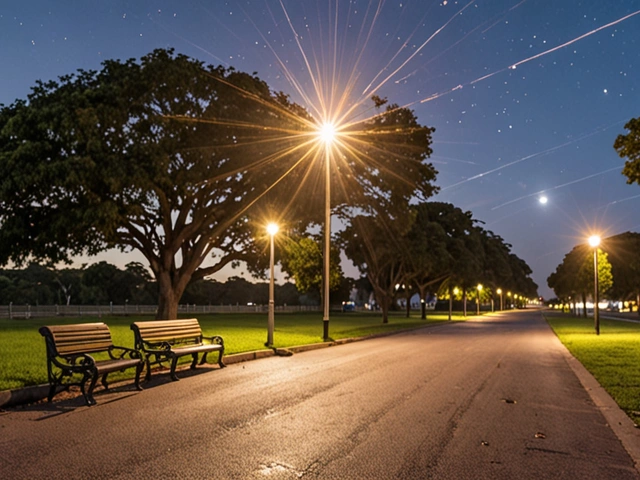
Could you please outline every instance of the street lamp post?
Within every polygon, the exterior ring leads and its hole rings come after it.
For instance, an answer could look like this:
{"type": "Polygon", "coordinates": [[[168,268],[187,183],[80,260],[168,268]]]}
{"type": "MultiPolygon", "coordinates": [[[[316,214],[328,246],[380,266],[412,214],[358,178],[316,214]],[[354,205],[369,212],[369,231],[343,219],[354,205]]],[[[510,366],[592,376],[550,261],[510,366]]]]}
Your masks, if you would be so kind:
{"type": "Polygon", "coordinates": [[[267,231],[270,237],[270,275],[269,294],[268,317],[268,330],[266,346],[270,347],[273,345],[274,329],[274,252],[274,237],[279,229],[278,225],[271,223],[267,227],[267,231]]]}
{"type": "Polygon", "coordinates": [[[502,289],[498,288],[497,291],[500,297],[500,309],[502,312],[503,308],[503,293],[502,289]]]}
{"type": "Polygon", "coordinates": [[[449,304],[449,315],[448,320],[451,321],[452,319],[452,308],[453,296],[457,296],[459,292],[458,288],[454,286],[453,290],[450,290],[450,296],[449,294],[450,299],[449,304]]]}
{"type": "Polygon", "coordinates": [[[478,284],[477,287],[477,297],[476,301],[477,305],[477,315],[481,314],[480,313],[480,295],[483,288],[484,287],[480,284],[478,284]]]}
{"type": "Polygon", "coordinates": [[[331,225],[330,178],[331,180],[330,155],[330,148],[335,135],[335,129],[331,123],[325,123],[319,132],[322,139],[325,143],[325,210],[324,243],[324,292],[323,341],[329,341],[329,324],[330,298],[330,247],[331,225]]]}
{"type": "Polygon", "coordinates": [[[594,235],[589,238],[589,245],[593,247],[594,269],[594,322],[596,335],[599,335],[600,331],[599,318],[599,304],[598,271],[598,247],[601,240],[599,236],[594,235]]]}

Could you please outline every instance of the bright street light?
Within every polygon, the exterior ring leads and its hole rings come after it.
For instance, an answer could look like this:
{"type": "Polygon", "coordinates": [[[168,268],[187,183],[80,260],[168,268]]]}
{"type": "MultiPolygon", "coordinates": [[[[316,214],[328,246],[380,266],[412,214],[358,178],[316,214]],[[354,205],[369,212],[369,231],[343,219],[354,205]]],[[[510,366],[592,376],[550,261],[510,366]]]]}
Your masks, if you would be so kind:
{"type": "Polygon", "coordinates": [[[269,223],[267,226],[267,232],[270,237],[270,275],[269,294],[268,317],[268,332],[266,346],[270,347],[273,345],[274,329],[274,253],[274,236],[278,233],[279,229],[278,225],[274,223],[269,223]]]}
{"type": "Polygon", "coordinates": [[[503,292],[501,288],[498,288],[497,291],[500,297],[500,309],[502,312],[503,308],[503,292]]]}
{"type": "Polygon", "coordinates": [[[319,129],[318,133],[320,137],[325,143],[329,144],[333,142],[336,133],[334,125],[331,123],[324,123],[319,129]]]}
{"type": "Polygon", "coordinates": [[[477,288],[478,291],[476,300],[477,306],[477,315],[481,314],[480,313],[480,294],[483,288],[483,287],[480,283],[479,285],[478,283],[477,288]]]}
{"type": "Polygon", "coordinates": [[[596,235],[592,235],[594,236],[590,236],[588,240],[590,246],[596,248],[594,247],[598,247],[601,241],[601,240],[600,236],[596,235]]]}
{"type": "Polygon", "coordinates": [[[588,240],[589,245],[593,248],[594,268],[594,323],[595,327],[596,335],[599,335],[600,331],[599,318],[599,291],[598,282],[599,278],[598,273],[598,246],[600,245],[601,239],[598,235],[592,235],[588,240]]]}

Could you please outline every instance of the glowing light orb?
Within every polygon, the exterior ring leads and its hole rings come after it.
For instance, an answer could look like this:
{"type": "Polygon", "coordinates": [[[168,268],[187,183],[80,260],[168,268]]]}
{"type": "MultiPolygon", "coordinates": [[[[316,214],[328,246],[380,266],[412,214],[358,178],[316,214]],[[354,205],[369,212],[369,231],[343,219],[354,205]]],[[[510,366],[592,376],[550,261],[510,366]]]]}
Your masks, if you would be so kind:
{"type": "Polygon", "coordinates": [[[267,230],[268,234],[272,236],[278,233],[279,229],[279,227],[278,225],[274,223],[271,223],[267,225],[267,230]]]}
{"type": "Polygon", "coordinates": [[[332,143],[335,137],[336,133],[335,126],[331,123],[324,123],[319,129],[318,134],[321,140],[322,140],[326,143],[332,143]]]}
{"type": "Polygon", "coordinates": [[[539,203],[543,205],[548,203],[548,198],[545,196],[541,196],[539,199],[539,203]]]}
{"type": "Polygon", "coordinates": [[[600,236],[596,235],[592,235],[594,236],[589,237],[588,241],[590,246],[595,248],[596,247],[599,245],[601,240],[600,236]]]}

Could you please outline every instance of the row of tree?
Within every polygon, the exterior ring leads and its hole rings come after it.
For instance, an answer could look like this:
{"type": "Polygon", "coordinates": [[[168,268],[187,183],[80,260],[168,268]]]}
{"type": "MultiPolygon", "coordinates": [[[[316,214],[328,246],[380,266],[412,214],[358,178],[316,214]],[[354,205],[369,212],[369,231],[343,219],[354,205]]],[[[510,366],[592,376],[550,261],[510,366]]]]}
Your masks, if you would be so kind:
{"type": "MultiPolygon", "coordinates": [[[[129,263],[123,270],[107,262],[101,262],[78,268],[49,268],[33,263],[22,269],[0,269],[0,304],[59,305],[107,305],[111,303],[118,305],[156,305],[158,300],[157,285],[146,267],[136,262],[129,263]]],[[[235,276],[224,282],[207,279],[194,281],[186,289],[181,299],[181,303],[204,305],[254,304],[268,305],[268,282],[250,282],[243,278],[235,276]]],[[[304,294],[298,291],[295,284],[287,282],[276,286],[275,294],[278,305],[319,305],[319,300],[317,293],[304,294]]],[[[354,281],[350,279],[345,279],[341,288],[335,291],[336,299],[347,300],[354,281]]]]}
{"type": "Polygon", "coordinates": [[[473,219],[471,212],[465,212],[451,204],[439,202],[425,202],[410,206],[410,220],[394,221],[387,217],[359,215],[352,222],[339,236],[339,240],[347,255],[371,283],[377,301],[383,313],[383,321],[387,321],[387,312],[399,294],[405,295],[407,308],[411,305],[409,299],[417,293],[421,300],[423,319],[426,314],[427,299],[434,294],[446,298],[454,298],[454,291],[458,291],[466,307],[467,296],[472,292],[473,296],[483,295],[480,300],[490,300],[496,296],[499,289],[516,293],[531,298],[537,297],[537,286],[530,277],[532,271],[524,261],[511,252],[511,246],[493,232],[483,229],[478,221],[473,219]]]}
{"type": "MultiPolygon", "coordinates": [[[[82,71],[48,82],[37,82],[28,97],[0,109],[0,264],[37,262],[43,264],[59,264],[78,254],[94,254],[107,249],[138,250],[146,259],[157,285],[158,318],[173,319],[188,287],[242,260],[254,274],[264,277],[268,262],[266,224],[276,220],[288,234],[281,262],[301,290],[313,291],[323,276],[314,270],[323,254],[313,234],[323,222],[326,187],[330,187],[331,212],[347,227],[333,238],[331,285],[345,285],[338,265],[342,250],[369,280],[385,316],[401,284],[422,296],[454,283],[466,290],[476,282],[536,295],[528,266],[509,251],[511,246],[451,205],[426,202],[437,190],[436,171],[430,161],[433,128],[419,124],[413,112],[376,96],[354,103],[374,113],[368,118],[336,125],[336,141],[329,145],[318,134],[329,115],[310,105],[318,118],[255,76],[206,64],[169,50],[157,50],[139,60],[106,60],[100,71],[82,71]],[[329,161],[331,166],[330,185],[324,185],[329,161]]],[[[354,107],[341,118],[355,117],[354,107]]],[[[345,97],[339,104],[352,104],[345,97]]]]}
{"type": "MultiPolygon", "coordinates": [[[[626,232],[603,240],[597,250],[598,266],[598,288],[601,295],[611,300],[634,301],[640,304],[640,233],[626,232]]],[[[594,255],[593,248],[585,244],[575,246],[564,258],[562,262],[548,278],[548,284],[562,304],[575,304],[579,302],[583,302],[583,312],[586,317],[586,301],[593,298],[595,292],[594,255]]]]}

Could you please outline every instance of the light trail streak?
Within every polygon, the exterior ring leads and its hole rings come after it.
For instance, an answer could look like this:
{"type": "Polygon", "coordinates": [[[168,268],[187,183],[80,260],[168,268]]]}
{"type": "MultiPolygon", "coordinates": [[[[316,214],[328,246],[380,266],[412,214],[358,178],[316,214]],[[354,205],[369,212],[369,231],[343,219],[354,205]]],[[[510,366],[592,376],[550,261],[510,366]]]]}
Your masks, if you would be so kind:
{"type": "Polygon", "coordinates": [[[546,155],[575,143],[605,131],[622,122],[623,121],[618,121],[611,124],[598,128],[591,132],[581,135],[576,138],[569,141],[537,153],[531,154],[508,163],[482,173],[478,174],[442,188],[442,191],[444,191],[463,184],[486,176],[506,168],[536,157],[546,155]]]}
{"type": "Polygon", "coordinates": [[[510,66],[484,76],[470,82],[470,86],[479,82],[510,69],[514,69],[518,66],[547,55],[568,46],[603,30],[612,27],[636,15],[640,14],[640,9],[605,25],[601,26],[562,44],[522,60],[515,63],[510,66]]]}
{"type": "Polygon", "coordinates": [[[632,200],[639,198],[640,198],[640,193],[639,195],[635,195],[630,197],[628,197],[610,202],[607,204],[603,206],[598,208],[599,210],[607,208],[613,205],[617,205],[617,204],[632,200]]]}
{"type": "Polygon", "coordinates": [[[488,31],[490,30],[503,20],[508,14],[510,12],[514,10],[519,7],[527,1],[528,0],[522,0],[521,2],[516,5],[511,7],[507,10],[498,15],[499,18],[495,21],[488,27],[484,30],[481,32],[484,34],[488,31]]]}
{"type": "Polygon", "coordinates": [[[226,67],[228,67],[229,63],[197,44],[180,35],[174,31],[170,29],[162,23],[157,21],[150,15],[147,18],[153,23],[162,29],[166,32],[174,36],[184,42],[206,54],[222,64],[226,67]]]}
{"type": "MultiPolygon", "coordinates": [[[[398,67],[375,87],[371,91],[368,95],[374,95],[378,91],[392,78],[399,72],[416,56],[425,48],[427,44],[449,25],[453,20],[477,0],[472,0],[458,11],[446,22],[440,27],[417,49],[398,67]]],[[[344,118],[350,113],[348,111],[344,118]]],[[[367,92],[363,92],[364,95],[367,92]]]]}
{"type": "Polygon", "coordinates": [[[409,107],[417,103],[424,103],[429,102],[450,94],[466,86],[472,85],[488,79],[500,73],[510,70],[516,69],[516,67],[566,47],[598,32],[616,25],[636,15],[640,14],[640,9],[605,25],[601,26],[560,45],[514,63],[507,67],[495,71],[471,81],[457,85],[456,87],[433,94],[423,99],[405,105],[405,107],[409,107]]]}
{"type": "Polygon", "coordinates": [[[445,161],[439,162],[446,164],[448,160],[449,161],[467,164],[474,165],[478,165],[476,162],[465,160],[437,155],[433,155],[429,158],[433,161],[433,159],[442,159],[445,161]]]}
{"type": "Polygon", "coordinates": [[[585,181],[592,178],[614,171],[620,171],[623,166],[624,165],[620,165],[609,169],[586,176],[566,183],[532,193],[509,201],[494,207],[491,210],[493,211],[503,207],[514,203],[524,199],[539,195],[546,192],[559,189],[568,186],[585,181]]]}

